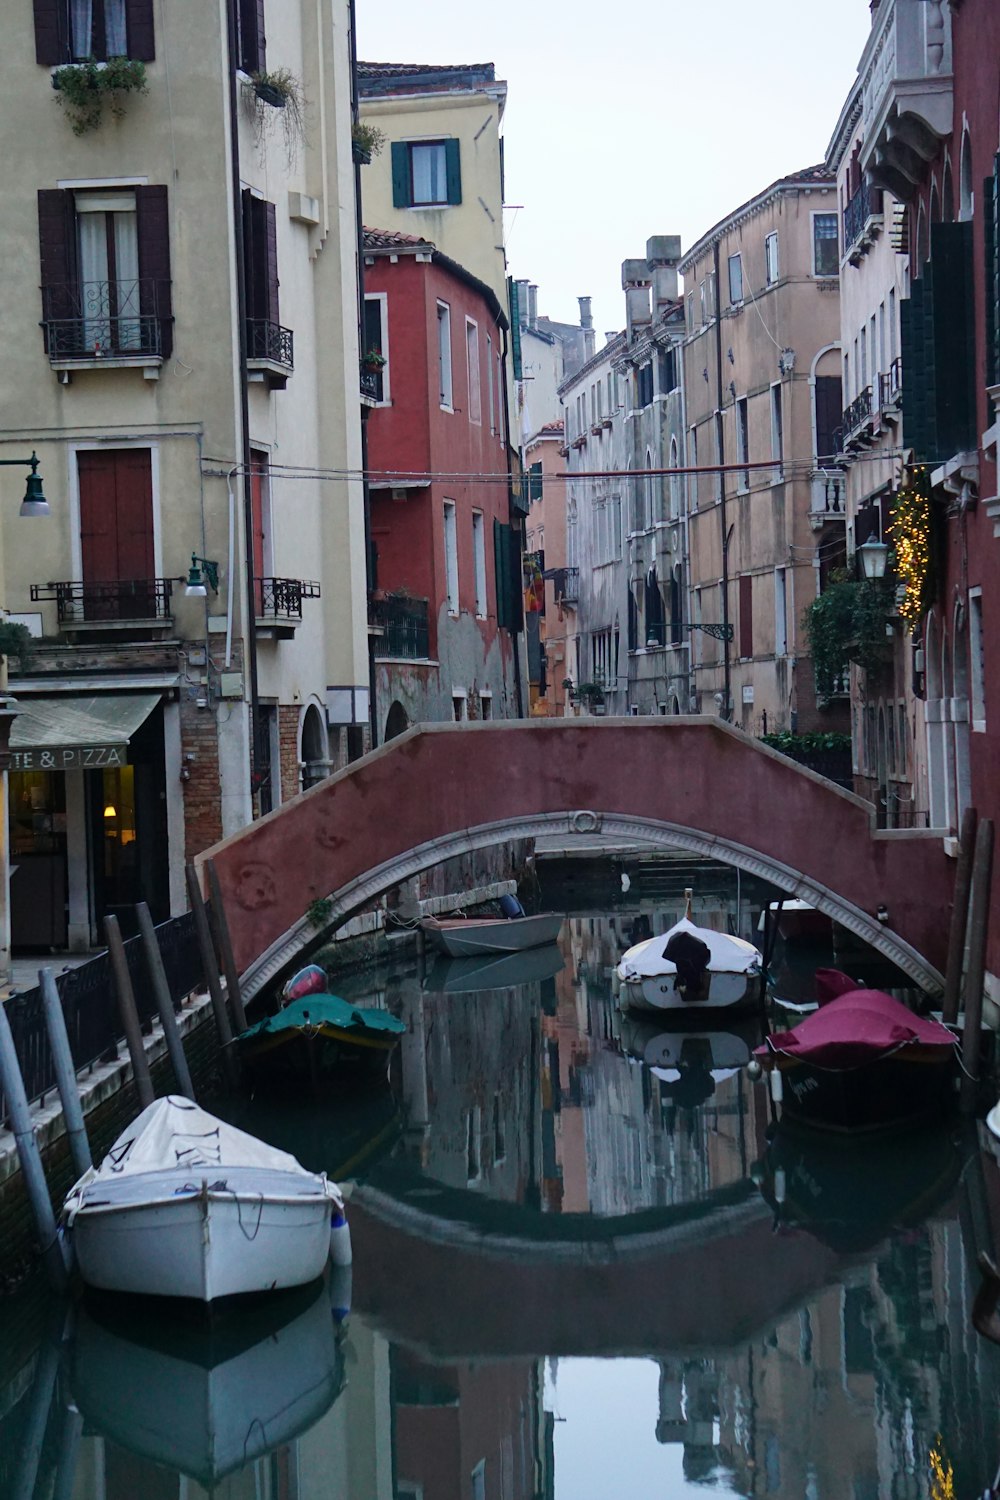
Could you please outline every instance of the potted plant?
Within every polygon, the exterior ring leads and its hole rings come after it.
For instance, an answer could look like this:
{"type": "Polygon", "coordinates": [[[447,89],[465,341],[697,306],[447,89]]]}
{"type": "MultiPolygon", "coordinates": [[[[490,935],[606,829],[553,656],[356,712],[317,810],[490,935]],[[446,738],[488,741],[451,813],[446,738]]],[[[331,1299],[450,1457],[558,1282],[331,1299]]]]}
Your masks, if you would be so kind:
{"type": "Polygon", "coordinates": [[[252,125],[255,143],[259,151],[263,150],[266,138],[275,120],[281,118],[287,162],[290,169],[294,166],[300,144],[305,138],[305,102],[300,81],[286,67],[269,71],[261,70],[252,73],[242,86],[242,93],[244,110],[252,125]]]}
{"type": "Polygon", "coordinates": [[[57,101],[67,112],[74,135],[83,135],[101,124],[105,99],[113,117],[120,121],[126,113],[124,96],[130,93],[145,94],[148,90],[145,63],[124,57],[116,57],[103,64],[92,59],[58,68],[52,73],[52,84],[57,93],[57,101]]]}
{"type": "Polygon", "coordinates": [[[376,347],[367,350],[364,354],[362,360],[363,367],[367,370],[372,372],[377,373],[384,369],[387,362],[380,350],[376,347]]]}
{"type": "Polygon", "coordinates": [[[377,127],[360,121],[355,121],[352,126],[352,154],[354,162],[358,164],[369,164],[374,156],[379,154],[385,143],[386,137],[384,132],[377,127]]]}
{"type": "Polygon", "coordinates": [[[575,693],[576,701],[583,704],[590,712],[599,714],[604,712],[606,704],[603,686],[597,682],[585,682],[578,685],[575,693]]]}

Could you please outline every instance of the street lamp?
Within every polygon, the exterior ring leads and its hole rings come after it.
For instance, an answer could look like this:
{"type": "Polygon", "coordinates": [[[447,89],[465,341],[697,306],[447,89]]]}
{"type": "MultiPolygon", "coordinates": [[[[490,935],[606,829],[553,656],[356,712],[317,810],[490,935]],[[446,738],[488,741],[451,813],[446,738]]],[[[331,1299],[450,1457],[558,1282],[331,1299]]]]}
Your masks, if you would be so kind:
{"type": "Polygon", "coordinates": [[[185,587],[185,597],[207,597],[206,580],[214,593],[218,593],[219,573],[219,563],[199,557],[192,552],[191,563],[185,587]]]}
{"type": "Polygon", "coordinates": [[[28,459],[0,459],[0,465],[29,466],[32,472],[27,479],[25,494],[21,504],[19,514],[23,517],[49,516],[50,512],[49,505],[43,493],[41,476],[37,473],[39,461],[35,451],[28,459]]]}
{"type": "Polygon", "coordinates": [[[857,548],[857,554],[861,561],[862,575],[866,581],[876,582],[884,578],[886,570],[888,551],[888,544],[871,537],[857,548]]]}

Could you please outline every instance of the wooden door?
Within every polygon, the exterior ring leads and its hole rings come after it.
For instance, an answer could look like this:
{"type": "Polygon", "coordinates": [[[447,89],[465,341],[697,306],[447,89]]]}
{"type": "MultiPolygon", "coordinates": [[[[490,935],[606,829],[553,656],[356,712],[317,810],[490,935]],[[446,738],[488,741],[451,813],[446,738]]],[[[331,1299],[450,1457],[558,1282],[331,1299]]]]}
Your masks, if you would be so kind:
{"type": "Polygon", "coordinates": [[[101,450],[78,453],[82,570],[85,589],[85,613],[88,618],[119,619],[152,618],[156,613],[151,464],[149,449],[101,450]]]}
{"type": "Polygon", "coordinates": [[[263,585],[266,563],[266,493],[268,467],[267,454],[252,451],[251,460],[252,556],[253,560],[254,606],[257,618],[262,618],[264,605],[263,585]]]}

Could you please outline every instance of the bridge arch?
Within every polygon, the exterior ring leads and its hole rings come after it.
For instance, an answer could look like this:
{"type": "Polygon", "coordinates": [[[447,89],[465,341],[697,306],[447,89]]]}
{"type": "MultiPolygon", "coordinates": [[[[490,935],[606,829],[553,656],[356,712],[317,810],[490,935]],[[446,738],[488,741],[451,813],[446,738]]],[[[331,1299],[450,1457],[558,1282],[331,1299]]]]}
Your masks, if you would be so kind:
{"type": "Polygon", "coordinates": [[[546,720],[418,726],[200,856],[215,859],[240,969],[253,996],[318,938],[304,914],[314,901],[330,899],[329,924],[334,926],[396,884],[450,857],[493,845],[501,838],[602,833],[711,857],[761,876],[827,913],[877,949],[924,988],[940,989],[952,877],[939,830],[876,830],[873,806],[718,720],[695,715],[644,720],[546,720]]]}

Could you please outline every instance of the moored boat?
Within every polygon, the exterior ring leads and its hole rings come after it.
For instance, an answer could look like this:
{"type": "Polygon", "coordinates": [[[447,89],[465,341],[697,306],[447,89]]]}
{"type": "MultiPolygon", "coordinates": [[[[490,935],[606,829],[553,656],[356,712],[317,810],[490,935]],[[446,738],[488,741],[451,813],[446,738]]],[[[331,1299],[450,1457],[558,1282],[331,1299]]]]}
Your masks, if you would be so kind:
{"type": "Polygon", "coordinates": [[[562,915],[555,913],[541,913],[536,915],[507,918],[479,918],[465,917],[439,918],[431,916],[421,919],[420,927],[432,944],[442,952],[453,958],[519,952],[555,942],[562,924],[562,915]]]}
{"type": "Polygon", "coordinates": [[[519,952],[500,954],[485,954],[469,958],[451,959],[438,954],[422,982],[422,988],[426,991],[450,994],[476,992],[518,987],[552,978],[563,969],[565,961],[559,948],[553,943],[519,952]]]}
{"type": "Polygon", "coordinates": [[[938,1021],[916,1016],[892,996],[876,990],[854,988],[851,979],[828,970],[827,986],[835,992],[838,983],[849,986],[790,1031],[770,1035],[754,1053],[763,1068],[779,1078],[783,1114],[799,1122],[829,1129],[855,1131],[897,1128],[941,1115],[954,1103],[957,1071],[956,1041],[951,1032],[938,1021]]]}
{"type": "Polygon", "coordinates": [[[758,949],[745,940],[695,925],[691,920],[691,890],[687,890],[687,914],[667,932],[634,945],[625,952],[616,968],[622,998],[630,1008],[645,1011],[673,1011],[693,1013],[706,1010],[733,1010],[757,1003],[755,982],[761,971],[762,957],[758,949]]]}
{"type": "Polygon", "coordinates": [[[62,1222],[84,1282],[100,1290],[212,1302],[223,1297],[303,1286],[321,1274],[333,1248],[340,1259],[350,1258],[341,1191],[323,1175],[306,1171],[295,1158],[217,1119],[184,1097],[169,1096],[153,1102],[115,1142],[99,1168],[92,1168],[74,1185],[63,1205],[62,1222]]]}
{"type": "Polygon", "coordinates": [[[390,1055],[406,1031],[406,1024],[384,1009],[356,1006],[336,995],[313,992],[292,1000],[273,1016],[268,1016],[239,1035],[237,1043],[246,1066],[258,1079],[282,1080],[321,1079],[333,1073],[345,1073],[385,1075],[390,1055]]]}

